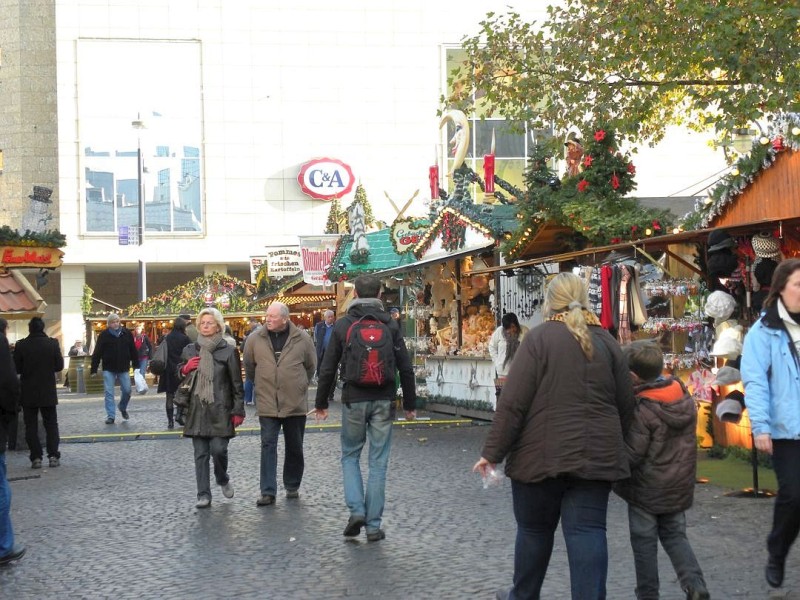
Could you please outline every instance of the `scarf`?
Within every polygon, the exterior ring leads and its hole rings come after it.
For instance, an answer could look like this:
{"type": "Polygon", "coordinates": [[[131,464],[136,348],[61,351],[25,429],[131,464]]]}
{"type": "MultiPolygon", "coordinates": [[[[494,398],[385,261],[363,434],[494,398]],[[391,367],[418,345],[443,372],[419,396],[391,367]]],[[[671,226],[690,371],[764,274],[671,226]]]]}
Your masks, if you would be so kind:
{"type": "Polygon", "coordinates": [[[510,363],[514,356],[520,344],[520,332],[518,329],[516,334],[512,334],[507,330],[503,328],[503,335],[506,345],[506,349],[505,358],[503,362],[503,367],[510,363]]]}
{"type": "MultiPolygon", "coordinates": [[[[595,314],[589,311],[582,307],[582,313],[587,324],[588,325],[592,325],[601,326],[600,320],[598,318],[595,314]]],[[[566,316],[569,310],[557,313],[551,316],[546,320],[550,321],[557,321],[564,322],[566,316]]]]}
{"type": "Polygon", "coordinates": [[[210,404],[214,402],[214,390],[213,386],[214,364],[214,359],[212,353],[222,339],[222,333],[218,332],[211,336],[198,335],[197,344],[200,348],[200,361],[197,372],[194,388],[194,396],[198,397],[201,403],[210,404]]]}

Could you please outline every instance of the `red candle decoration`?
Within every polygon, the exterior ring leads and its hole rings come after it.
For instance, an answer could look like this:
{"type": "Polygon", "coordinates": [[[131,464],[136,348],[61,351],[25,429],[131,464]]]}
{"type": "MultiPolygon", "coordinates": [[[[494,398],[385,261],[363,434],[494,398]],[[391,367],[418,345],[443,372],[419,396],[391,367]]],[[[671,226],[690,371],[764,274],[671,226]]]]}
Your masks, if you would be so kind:
{"type": "Polygon", "coordinates": [[[439,199],[439,169],[438,165],[434,165],[429,167],[429,179],[430,187],[431,199],[439,199]]]}
{"type": "Polygon", "coordinates": [[[494,193],[495,189],[494,181],[495,165],[495,158],[494,154],[484,155],[484,171],[485,189],[485,193],[490,194],[494,193]]]}

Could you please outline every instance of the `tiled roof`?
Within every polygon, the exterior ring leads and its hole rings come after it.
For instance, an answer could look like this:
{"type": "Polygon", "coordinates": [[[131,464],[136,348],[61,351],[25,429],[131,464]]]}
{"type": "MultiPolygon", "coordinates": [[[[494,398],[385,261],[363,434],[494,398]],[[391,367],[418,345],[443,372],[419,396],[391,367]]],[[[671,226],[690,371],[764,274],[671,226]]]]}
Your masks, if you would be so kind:
{"type": "Polygon", "coordinates": [[[353,241],[352,236],[344,236],[340,241],[333,259],[329,274],[331,281],[338,281],[343,274],[346,278],[351,278],[363,273],[371,273],[389,269],[406,264],[410,264],[417,261],[412,252],[398,254],[395,250],[391,240],[391,228],[385,228],[380,230],[365,233],[370,251],[366,263],[354,265],[350,257],[353,241]]]}
{"type": "Polygon", "coordinates": [[[0,273],[0,314],[8,318],[26,318],[44,314],[46,304],[23,275],[11,269],[11,271],[0,273]]]}

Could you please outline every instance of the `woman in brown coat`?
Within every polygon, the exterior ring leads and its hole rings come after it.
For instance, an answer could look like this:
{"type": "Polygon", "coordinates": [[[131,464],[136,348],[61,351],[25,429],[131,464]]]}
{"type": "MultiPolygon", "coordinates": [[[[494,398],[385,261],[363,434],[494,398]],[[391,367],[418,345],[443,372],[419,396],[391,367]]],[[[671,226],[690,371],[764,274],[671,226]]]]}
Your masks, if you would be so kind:
{"type": "Polygon", "coordinates": [[[582,280],[569,272],[557,275],[547,288],[544,310],[546,321],[525,336],[513,360],[482,455],[473,469],[486,477],[505,458],[505,471],[512,482],[513,507],[517,525],[513,587],[497,593],[497,598],[524,599],[538,598],[552,551],[555,530],[561,520],[568,553],[573,599],[592,600],[605,598],[607,568],[606,513],[611,484],[630,475],[622,436],[631,419],[633,404],[632,386],[627,364],[615,339],[601,327],[596,316],[588,310],[588,295],[582,280]]]}

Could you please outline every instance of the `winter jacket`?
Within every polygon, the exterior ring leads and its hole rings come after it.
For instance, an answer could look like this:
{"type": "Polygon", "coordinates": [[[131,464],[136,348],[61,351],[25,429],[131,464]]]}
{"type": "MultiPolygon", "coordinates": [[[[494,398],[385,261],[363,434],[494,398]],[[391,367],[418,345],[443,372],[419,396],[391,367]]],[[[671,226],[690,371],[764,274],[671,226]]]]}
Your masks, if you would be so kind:
{"type": "Polygon", "coordinates": [[[773,439],[800,439],[800,365],[797,352],[775,304],[767,308],[760,319],[752,326],[745,337],[740,369],[745,388],[745,402],[748,410],[753,435],[770,434],[773,439]]]}
{"type": "Polygon", "coordinates": [[[152,354],[153,350],[152,345],[148,336],[144,334],[140,336],[134,335],[134,343],[137,348],[138,358],[140,360],[145,358],[149,359],[152,358],[152,354]]]}
{"type": "Polygon", "coordinates": [[[21,394],[21,405],[28,408],[51,407],[58,404],[55,374],[63,370],[64,366],[64,360],[59,343],[56,339],[49,337],[45,332],[35,332],[15,343],[14,358],[16,371],[20,374],[21,394]]]}
{"type": "MultiPolygon", "coordinates": [[[[416,396],[414,372],[399,325],[384,309],[381,301],[376,298],[356,298],[351,303],[345,316],[337,320],[320,367],[315,405],[319,409],[327,409],[329,396],[335,383],[338,366],[345,350],[348,329],[357,320],[367,315],[371,315],[388,327],[392,335],[396,367],[400,375],[400,381],[403,393],[403,406],[406,411],[416,410],[416,396]]],[[[382,400],[393,400],[396,396],[396,382],[393,376],[382,388],[372,387],[364,388],[345,381],[342,390],[342,403],[382,400]]]]}
{"type": "Polygon", "coordinates": [[[174,330],[165,336],[162,342],[167,344],[167,359],[164,373],[160,376],[157,390],[159,393],[164,392],[174,394],[178,387],[182,378],[177,369],[180,363],[183,350],[186,346],[192,343],[189,337],[181,331],[174,330]]]}
{"type": "Polygon", "coordinates": [[[95,375],[101,362],[103,370],[115,373],[121,373],[128,372],[130,368],[139,368],[138,355],[131,332],[121,327],[121,335],[117,337],[107,329],[103,330],[98,336],[92,356],[90,373],[95,375]]]}
{"type": "Polygon", "coordinates": [[[632,424],[625,437],[628,453],[631,463],[631,478],[615,484],[614,491],[629,503],[655,515],[675,513],[687,510],[692,504],[696,476],[697,446],[696,427],[697,419],[695,403],[682,383],[673,377],[666,377],[635,387],[636,403],[632,424]]]}
{"type": "Polygon", "coordinates": [[[257,413],[259,417],[285,418],[292,416],[304,416],[307,412],[308,387],[316,369],[316,355],[314,345],[309,335],[289,322],[289,332],[278,360],[276,361],[268,328],[264,327],[250,334],[245,347],[244,362],[246,378],[254,381],[254,393],[257,413]]]}
{"type": "MultiPolygon", "coordinates": [[[[488,344],[488,351],[494,365],[495,371],[498,377],[502,377],[507,376],[511,361],[504,365],[507,348],[507,343],[505,339],[503,326],[498,326],[490,337],[488,344]]],[[[519,336],[521,341],[529,330],[526,326],[522,326],[519,336]]]]}
{"type": "Polygon", "coordinates": [[[609,333],[598,326],[589,326],[594,348],[593,358],[590,362],[564,323],[548,320],[533,329],[526,335],[517,351],[497,405],[495,416],[481,455],[492,463],[506,462],[505,472],[512,479],[528,484],[564,475],[590,480],[615,481],[629,477],[629,467],[623,437],[630,423],[633,407],[632,385],[628,368],[618,344],[609,333]]]}
{"type": "Polygon", "coordinates": [[[16,372],[14,363],[7,339],[5,335],[0,334],[0,453],[6,452],[9,425],[12,420],[16,420],[19,407],[19,382],[16,372]]]}
{"type": "MultiPolygon", "coordinates": [[[[217,437],[230,438],[235,436],[235,429],[231,422],[231,415],[245,416],[243,400],[243,388],[241,374],[241,364],[236,347],[229,344],[222,339],[212,352],[214,361],[213,382],[213,402],[206,404],[195,397],[191,398],[187,411],[186,422],[183,433],[184,437],[217,437]]],[[[199,346],[193,342],[182,350],[180,368],[191,358],[199,355],[199,346]]]]}

